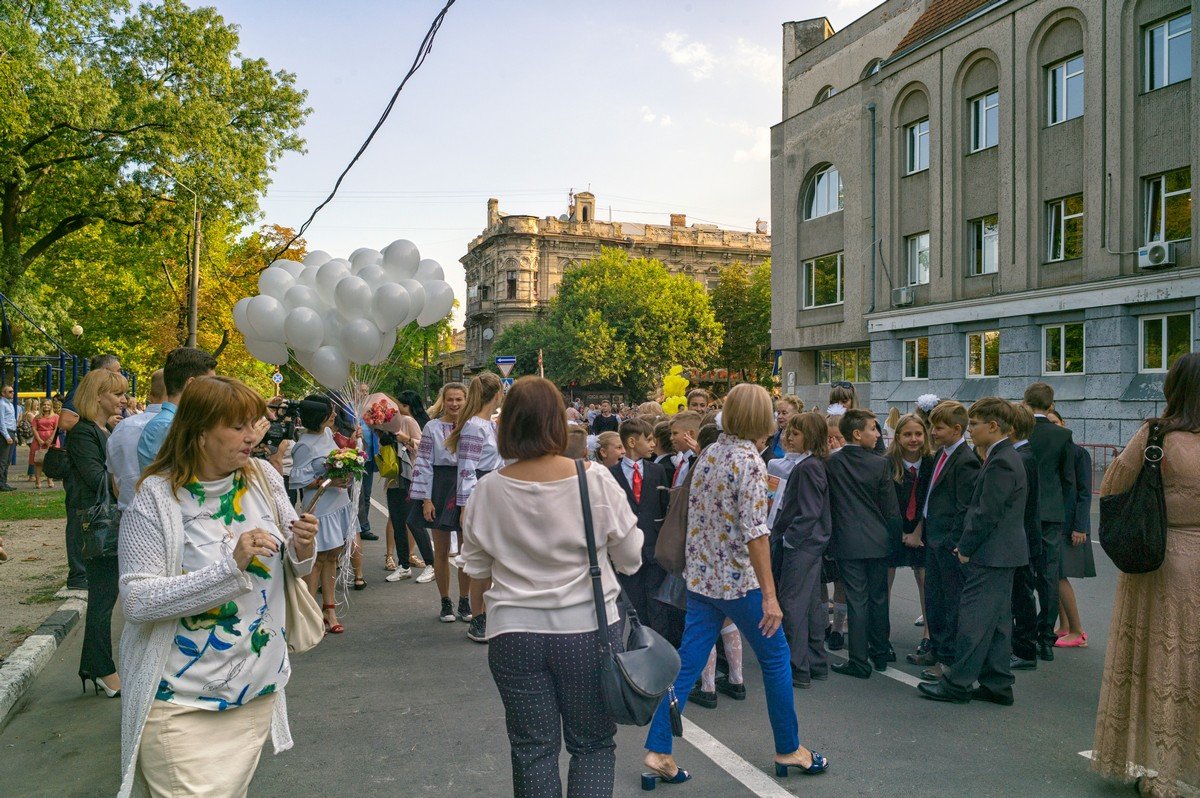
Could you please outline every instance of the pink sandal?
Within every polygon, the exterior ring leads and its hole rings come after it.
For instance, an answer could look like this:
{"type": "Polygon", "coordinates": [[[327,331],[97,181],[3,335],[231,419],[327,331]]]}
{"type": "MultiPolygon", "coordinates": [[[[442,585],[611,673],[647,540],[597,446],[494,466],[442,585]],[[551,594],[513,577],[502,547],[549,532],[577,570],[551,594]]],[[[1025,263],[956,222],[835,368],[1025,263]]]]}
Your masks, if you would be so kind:
{"type": "Polygon", "coordinates": [[[1066,636],[1061,637],[1055,642],[1055,647],[1067,648],[1071,647],[1082,648],[1088,648],[1088,638],[1086,633],[1081,633],[1080,636],[1073,641],[1069,642],[1066,641],[1066,636]]]}

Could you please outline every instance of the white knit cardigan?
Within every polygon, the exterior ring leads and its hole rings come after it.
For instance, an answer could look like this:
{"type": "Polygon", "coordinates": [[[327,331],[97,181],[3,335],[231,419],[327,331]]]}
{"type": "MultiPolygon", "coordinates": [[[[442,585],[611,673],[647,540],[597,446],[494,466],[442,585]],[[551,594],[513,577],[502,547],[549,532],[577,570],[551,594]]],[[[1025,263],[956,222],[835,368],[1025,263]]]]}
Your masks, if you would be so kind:
{"type": "MultiPolygon", "coordinates": [[[[148,795],[146,787],[135,775],[140,741],[169,653],[179,618],[201,613],[251,591],[252,582],[231,557],[190,573],[180,575],[184,538],[182,512],[167,480],[160,476],[147,476],[122,518],[119,540],[120,589],[125,622],[120,644],[120,673],[122,685],[122,779],[118,798],[148,795]]],[[[250,468],[257,468],[264,479],[277,508],[281,534],[287,537],[296,514],[288,499],[281,477],[271,468],[263,468],[258,460],[251,460],[250,468]]],[[[271,730],[275,754],[292,748],[284,690],[276,693],[271,730]]],[[[316,556],[300,562],[289,544],[287,561],[293,578],[310,573],[316,556]]]]}

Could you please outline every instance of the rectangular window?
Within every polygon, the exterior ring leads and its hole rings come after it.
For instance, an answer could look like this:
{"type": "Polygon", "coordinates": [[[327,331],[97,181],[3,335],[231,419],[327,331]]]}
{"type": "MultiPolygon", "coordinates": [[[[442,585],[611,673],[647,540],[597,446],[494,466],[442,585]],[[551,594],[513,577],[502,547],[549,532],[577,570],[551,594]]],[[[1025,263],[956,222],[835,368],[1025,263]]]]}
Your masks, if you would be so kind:
{"type": "Polygon", "coordinates": [[[929,168],[929,119],[924,119],[907,127],[907,157],[906,174],[912,174],[929,168]]]}
{"type": "Polygon", "coordinates": [[[484,285],[479,285],[479,299],[482,301],[488,301],[490,297],[490,286],[484,285]]]}
{"type": "Polygon", "coordinates": [[[1048,89],[1048,126],[1081,116],[1084,110],[1084,58],[1080,55],[1052,67],[1048,71],[1049,82],[1048,89]]]}
{"type": "Polygon", "coordinates": [[[911,286],[929,284],[930,270],[929,233],[925,232],[907,238],[907,284],[911,286]]]}
{"type": "Polygon", "coordinates": [[[999,112],[998,108],[999,98],[998,90],[976,98],[971,101],[971,152],[978,151],[998,145],[999,112]]]}
{"type": "Polygon", "coordinates": [[[506,288],[506,298],[509,300],[513,300],[517,299],[518,287],[518,283],[517,272],[513,271],[507,271],[506,288]]]}
{"type": "Polygon", "coordinates": [[[1074,259],[1082,257],[1083,224],[1083,195],[1074,195],[1047,203],[1047,262],[1053,262],[1074,259]]]}
{"type": "Polygon", "coordinates": [[[1085,350],[1084,339],[1084,324],[1079,322],[1056,325],[1050,325],[1043,328],[1043,375],[1083,374],[1085,350]]]}
{"type": "Polygon", "coordinates": [[[1191,78],[1191,52],[1192,44],[1191,13],[1188,12],[1147,28],[1145,32],[1145,89],[1150,91],[1191,78]]]}
{"type": "Polygon", "coordinates": [[[1146,210],[1145,243],[1177,241],[1191,238],[1191,216],[1192,202],[1190,182],[1190,168],[1186,167],[1145,179],[1145,206],[1146,210]]]}
{"type": "Polygon", "coordinates": [[[853,382],[869,382],[871,378],[870,371],[870,350],[868,346],[854,349],[826,350],[819,352],[817,383],[829,384],[842,381],[853,382]]]}
{"type": "Polygon", "coordinates": [[[928,350],[929,340],[927,336],[904,340],[903,369],[903,380],[928,379],[928,350]]]}
{"type": "Polygon", "coordinates": [[[1192,351],[1192,331],[1193,315],[1188,313],[1148,317],[1141,318],[1140,367],[1141,372],[1165,372],[1181,357],[1192,351]]]}
{"type": "Polygon", "coordinates": [[[843,253],[836,253],[804,262],[805,282],[803,296],[805,309],[839,304],[843,302],[844,281],[843,272],[843,253]]]}
{"type": "Polygon", "coordinates": [[[998,269],[998,215],[991,215],[971,222],[971,242],[970,275],[974,276],[997,273],[998,269]]]}
{"type": "Polygon", "coordinates": [[[967,334],[967,378],[997,377],[999,373],[1000,347],[1000,331],[984,331],[967,334]]]}

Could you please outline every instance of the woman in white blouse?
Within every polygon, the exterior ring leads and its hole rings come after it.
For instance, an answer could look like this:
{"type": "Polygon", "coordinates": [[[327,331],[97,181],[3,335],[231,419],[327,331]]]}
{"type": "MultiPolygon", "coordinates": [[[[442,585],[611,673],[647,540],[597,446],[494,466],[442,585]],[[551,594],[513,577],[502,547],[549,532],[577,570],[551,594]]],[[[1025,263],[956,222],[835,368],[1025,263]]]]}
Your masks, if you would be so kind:
{"type": "MultiPolygon", "coordinates": [[[[445,440],[446,449],[456,454],[458,465],[456,502],[459,508],[465,508],[480,478],[503,465],[496,443],[496,423],[491,419],[503,398],[499,376],[490,372],[485,372],[472,379],[468,388],[466,402],[452,431],[445,440]]],[[[485,581],[472,580],[469,594],[472,617],[467,638],[478,643],[486,643],[486,607],[482,596],[490,585],[485,581]]]]}
{"type": "MultiPolygon", "coordinates": [[[[597,796],[612,794],[615,763],[614,724],[604,708],[599,679],[600,651],[578,479],[574,461],[560,455],[567,443],[565,407],[561,394],[551,381],[536,377],[523,377],[509,390],[497,440],[500,456],[514,461],[478,483],[463,516],[463,568],[471,578],[492,582],[486,594],[488,609],[489,665],[504,705],[511,750],[513,794],[525,798],[557,798],[562,795],[558,760],[563,737],[571,757],[567,794],[597,796]]],[[[621,647],[616,599],[620,589],[613,569],[630,574],[640,567],[643,536],[623,491],[608,469],[590,463],[586,475],[610,628],[606,631],[615,650],[621,647]]]]}
{"type": "Polygon", "coordinates": [[[310,514],[297,518],[277,472],[249,455],[260,438],[266,403],[250,388],[230,377],[204,377],[194,380],[183,393],[175,419],[156,459],[151,463],[123,517],[119,545],[120,586],[126,623],[122,636],[122,797],[133,793],[166,796],[204,795],[245,796],[268,732],[277,753],[292,746],[283,692],[291,670],[283,627],[287,609],[284,579],[300,578],[313,567],[317,521],[310,514]]]}

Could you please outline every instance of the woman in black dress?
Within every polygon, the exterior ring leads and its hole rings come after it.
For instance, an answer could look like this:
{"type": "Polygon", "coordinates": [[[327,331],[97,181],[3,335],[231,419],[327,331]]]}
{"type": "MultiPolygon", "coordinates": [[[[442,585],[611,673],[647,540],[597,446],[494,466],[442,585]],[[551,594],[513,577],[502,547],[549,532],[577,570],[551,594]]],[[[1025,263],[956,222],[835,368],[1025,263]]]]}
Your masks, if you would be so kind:
{"type": "MultiPolygon", "coordinates": [[[[901,515],[902,539],[896,542],[888,559],[888,577],[889,593],[898,567],[912,568],[921,604],[921,616],[918,620],[924,627],[925,599],[924,583],[925,556],[921,516],[933,471],[933,461],[928,431],[923,420],[916,414],[904,414],[896,423],[895,434],[887,451],[901,515]]],[[[922,640],[912,658],[920,658],[927,654],[930,645],[927,625],[922,640]]]]}
{"type": "MultiPolygon", "coordinates": [[[[1090,539],[1090,524],[1093,466],[1088,450],[1074,443],[1076,496],[1064,502],[1065,512],[1059,592],[1060,606],[1058,637],[1055,646],[1061,648],[1086,648],[1089,643],[1083,628],[1075,594],[1069,578],[1090,578],[1096,576],[1094,556],[1090,539]]],[[[1065,427],[1065,421],[1057,411],[1051,410],[1046,415],[1055,424],[1065,427]]]]}

